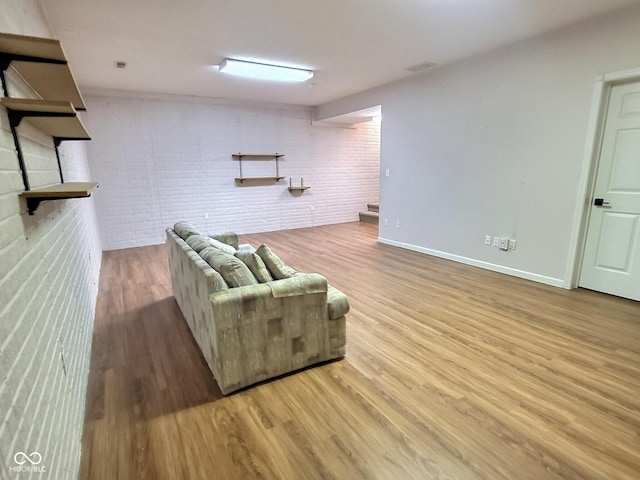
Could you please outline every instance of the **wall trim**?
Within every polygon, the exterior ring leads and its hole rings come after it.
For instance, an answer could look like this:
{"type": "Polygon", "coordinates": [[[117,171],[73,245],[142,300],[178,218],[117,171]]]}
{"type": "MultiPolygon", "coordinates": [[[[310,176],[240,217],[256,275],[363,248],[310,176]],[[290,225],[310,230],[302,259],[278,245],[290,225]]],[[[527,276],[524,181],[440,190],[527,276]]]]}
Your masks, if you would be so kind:
{"type": "Polygon", "coordinates": [[[378,237],[378,242],[433,256],[500,273],[556,287],[567,288],[563,279],[554,278],[530,272],[499,265],[470,258],[414,245],[389,239],[378,237]]]}

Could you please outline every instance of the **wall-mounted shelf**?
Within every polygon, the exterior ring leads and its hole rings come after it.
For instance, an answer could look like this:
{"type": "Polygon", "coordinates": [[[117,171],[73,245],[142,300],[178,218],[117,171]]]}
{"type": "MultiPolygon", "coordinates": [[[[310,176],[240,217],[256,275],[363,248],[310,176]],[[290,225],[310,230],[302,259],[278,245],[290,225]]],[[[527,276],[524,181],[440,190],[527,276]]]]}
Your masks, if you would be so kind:
{"type": "Polygon", "coordinates": [[[0,79],[4,96],[0,102],[6,109],[25,189],[21,196],[26,199],[29,214],[33,215],[41,202],[48,200],[89,197],[98,184],[94,182],[64,182],[58,147],[63,140],[90,140],[90,136],[78,116],[76,110],[86,110],[85,105],[67,61],[62,45],[58,40],[27,36],[0,33],[0,79]],[[60,177],[60,184],[35,190],[31,190],[18,131],[18,127],[24,119],[39,130],[50,135],[53,139],[60,177]],[[38,99],[13,98],[9,95],[5,71],[11,67],[18,75],[35,93],[38,99]]]}
{"type": "Polygon", "coordinates": [[[248,154],[239,153],[235,154],[232,154],[232,157],[237,160],[247,159],[256,160],[271,160],[276,158],[280,158],[285,156],[285,154],[272,153],[260,154],[248,154]]]}
{"type": "Polygon", "coordinates": [[[235,180],[237,182],[242,183],[246,181],[272,181],[277,182],[285,178],[286,177],[280,176],[274,176],[272,177],[236,177],[235,180]]]}
{"type": "MultiPolygon", "coordinates": [[[[0,38],[0,66],[3,76],[5,70],[11,66],[36,93],[41,99],[70,101],[77,110],[85,110],[86,107],[68,64],[67,59],[61,44],[59,40],[1,33],[0,38]]],[[[5,88],[5,96],[9,96],[5,88]]]]}
{"type": "Polygon", "coordinates": [[[10,121],[13,126],[17,127],[24,118],[36,128],[52,136],[58,143],[63,140],[87,140],[91,139],[72,104],[67,101],[49,101],[34,99],[13,98],[3,97],[1,103],[9,111],[10,121]]]}
{"type": "Polygon", "coordinates": [[[239,164],[240,176],[235,178],[235,181],[241,184],[248,180],[257,181],[272,181],[277,182],[285,178],[284,176],[280,176],[278,162],[281,157],[284,157],[284,154],[277,153],[235,153],[231,155],[234,160],[238,160],[239,164]],[[275,176],[247,177],[243,176],[243,160],[275,161],[275,176]]]}
{"type": "Polygon", "coordinates": [[[304,180],[301,176],[300,181],[300,185],[295,187],[292,183],[293,178],[290,178],[289,186],[288,189],[290,193],[295,192],[299,192],[301,193],[310,188],[310,186],[305,186],[304,184],[304,180]]]}
{"type": "Polygon", "coordinates": [[[68,182],[48,187],[22,192],[19,196],[26,198],[29,215],[33,215],[38,206],[42,201],[90,197],[92,192],[98,187],[98,183],[94,182],[68,182]]]}

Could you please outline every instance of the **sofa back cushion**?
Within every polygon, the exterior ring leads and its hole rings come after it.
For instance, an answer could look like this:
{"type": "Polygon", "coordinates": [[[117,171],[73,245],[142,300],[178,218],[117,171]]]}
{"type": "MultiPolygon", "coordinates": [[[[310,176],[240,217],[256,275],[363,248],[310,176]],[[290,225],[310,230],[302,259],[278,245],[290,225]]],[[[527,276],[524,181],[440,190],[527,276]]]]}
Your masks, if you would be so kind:
{"type": "Polygon", "coordinates": [[[238,258],[246,265],[260,283],[264,283],[274,280],[261,257],[254,252],[246,249],[242,249],[237,251],[235,255],[238,258]]]}
{"type": "Polygon", "coordinates": [[[187,222],[177,222],[174,226],[174,231],[184,240],[185,240],[192,235],[199,235],[199,233],[193,225],[187,222]]]}
{"type": "Polygon", "coordinates": [[[200,256],[213,268],[220,273],[229,287],[237,287],[249,285],[255,285],[259,283],[246,265],[239,259],[214,247],[207,247],[200,251],[200,256]]]}
{"type": "Polygon", "coordinates": [[[237,250],[239,248],[238,241],[238,235],[234,232],[224,232],[220,233],[211,234],[208,236],[224,243],[229,245],[233,247],[237,250]]]}
{"type": "Polygon", "coordinates": [[[234,255],[236,251],[232,246],[224,243],[216,239],[200,235],[192,235],[186,239],[186,243],[194,250],[199,253],[205,248],[210,246],[216,248],[229,254],[234,255]]]}
{"type": "Polygon", "coordinates": [[[297,272],[292,268],[286,265],[276,254],[272,252],[270,248],[263,243],[256,251],[256,252],[264,262],[273,277],[279,280],[293,277],[297,272]]]}

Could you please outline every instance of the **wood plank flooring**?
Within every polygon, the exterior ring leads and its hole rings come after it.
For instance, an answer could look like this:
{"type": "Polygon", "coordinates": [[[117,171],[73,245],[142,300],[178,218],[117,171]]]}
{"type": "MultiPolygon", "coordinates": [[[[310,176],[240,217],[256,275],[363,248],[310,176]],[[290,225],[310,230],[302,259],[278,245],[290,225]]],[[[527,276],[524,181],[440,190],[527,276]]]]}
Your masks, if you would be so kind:
{"type": "Polygon", "coordinates": [[[579,289],[567,291],[376,243],[377,226],[355,223],[243,236],[240,240],[257,245],[264,242],[297,270],[322,273],[351,299],[346,358],[222,397],[172,297],[164,245],[104,253],[95,325],[80,478],[89,480],[114,479],[450,479],[454,480],[640,479],[640,303],[579,289]]]}

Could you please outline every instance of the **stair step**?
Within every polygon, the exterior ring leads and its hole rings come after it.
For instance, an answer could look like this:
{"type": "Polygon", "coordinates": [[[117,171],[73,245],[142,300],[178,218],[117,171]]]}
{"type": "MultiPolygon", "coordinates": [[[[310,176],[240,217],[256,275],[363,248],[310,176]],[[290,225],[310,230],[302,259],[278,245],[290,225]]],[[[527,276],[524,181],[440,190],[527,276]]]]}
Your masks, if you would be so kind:
{"type": "Polygon", "coordinates": [[[368,223],[377,224],[379,223],[379,212],[366,211],[364,212],[359,212],[360,221],[368,223]]]}
{"type": "Polygon", "coordinates": [[[373,212],[379,212],[379,203],[368,203],[367,205],[368,211],[373,212]]]}

